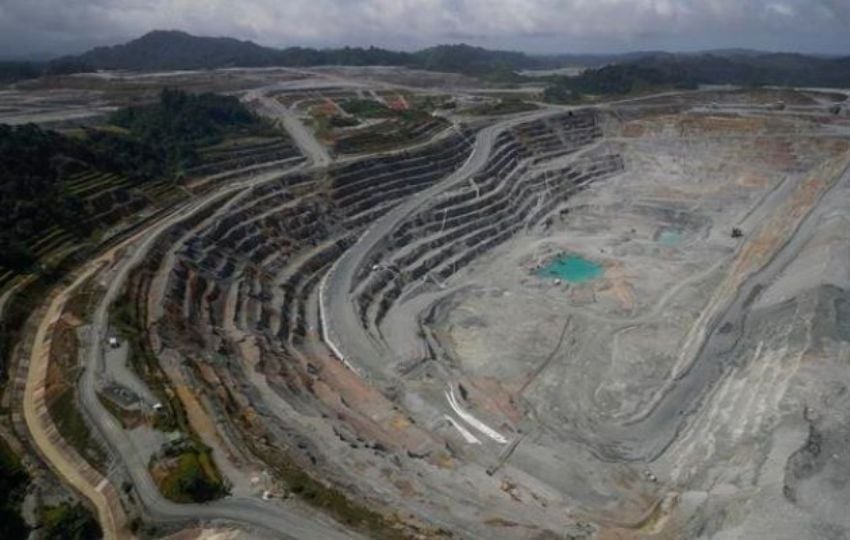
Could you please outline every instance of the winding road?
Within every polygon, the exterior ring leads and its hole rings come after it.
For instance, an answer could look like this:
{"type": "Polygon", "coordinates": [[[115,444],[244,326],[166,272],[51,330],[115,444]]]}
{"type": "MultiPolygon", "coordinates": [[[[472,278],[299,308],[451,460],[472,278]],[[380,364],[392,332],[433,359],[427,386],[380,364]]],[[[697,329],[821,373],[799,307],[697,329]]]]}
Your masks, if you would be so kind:
{"type": "Polygon", "coordinates": [[[91,420],[132,480],[136,494],[150,516],[161,523],[191,520],[225,520],[249,524],[273,532],[278,537],[290,539],[317,538],[337,539],[354,538],[355,534],[343,528],[321,514],[299,506],[248,498],[229,498],[205,504],[179,504],[166,500],[160,493],[149,474],[147,464],[117,421],[102,405],[97,396],[97,374],[102,371],[110,305],[120,293],[130,271],[143,259],[160,235],[170,227],[186,219],[215,201],[268,180],[267,174],[252,179],[236,183],[206,196],[171,214],[85,265],[76,273],[77,277],[71,284],[53,294],[37,329],[25,391],[25,420],[37,446],[61,476],[94,503],[107,540],[132,536],[123,525],[124,516],[115,515],[118,510],[104,493],[105,481],[94,487],[72,461],[49,438],[51,430],[38,407],[37,392],[43,394],[43,385],[51,340],[52,327],[62,311],[62,307],[76,288],[103,269],[121,249],[133,250],[113,270],[107,291],[97,306],[92,319],[92,330],[85,345],[87,353],[79,386],[82,409],[91,420]]]}
{"type": "Polygon", "coordinates": [[[330,522],[323,522],[320,515],[297,507],[282,507],[276,502],[269,502],[251,498],[229,498],[205,504],[179,504],[168,501],[160,493],[148,472],[147,465],[114,417],[101,406],[96,393],[96,373],[103,369],[103,347],[107,337],[106,333],[109,326],[109,307],[120,294],[130,271],[139,263],[159,236],[165,229],[188,216],[180,215],[172,221],[164,222],[138,246],[132,256],[122,261],[111,281],[106,293],[94,313],[86,363],[86,369],[80,382],[81,402],[84,408],[93,418],[98,429],[119,457],[131,478],[137,494],[151,516],[160,521],[179,521],[191,516],[197,519],[222,519],[250,523],[275,532],[279,537],[296,539],[309,538],[352,538],[351,534],[330,522]]]}
{"type": "Polygon", "coordinates": [[[451,187],[466,182],[486,166],[497,137],[506,130],[517,125],[561,113],[562,109],[547,108],[541,111],[511,117],[483,129],[476,134],[471,154],[462,167],[444,180],[414,195],[377,220],[336,262],[322,279],[319,298],[323,338],[340,360],[360,374],[372,379],[384,379],[383,373],[387,367],[396,364],[386,357],[391,353],[376,343],[361,324],[350,295],[356,283],[356,274],[363,265],[366,257],[378,246],[406,219],[423,205],[451,187]]]}
{"type": "MultiPolygon", "coordinates": [[[[88,262],[77,273],[74,282],[54,292],[47,304],[45,314],[38,324],[25,391],[25,420],[40,451],[67,481],[94,503],[107,539],[130,536],[112,506],[115,502],[104,495],[103,484],[92,486],[48,437],[49,427],[37,406],[36,393],[42,391],[52,334],[52,326],[72,292],[89,278],[96,275],[124,249],[129,250],[113,269],[107,290],[95,310],[87,343],[84,370],[79,382],[80,398],[83,409],[131,479],[136,494],[150,517],[158,521],[223,520],[244,523],[273,532],[279,538],[351,538],[357,536],[320,513],[300,505],[233,497],[205,504],[177,504],[164,499],[149,474],[146,461],[137,451],[130,438],[97,398],[97,377],[102,370],[110,304],[118,297],[131,270],[143,259],[163,232],[219,199],[267,181],[272,172],[246,180],[229,184],[173,212],[104,254],[88,262]]],[[[506,118],[476,133],[472,152],[461,168],[444,180],[422,191],[395,207],[372,225],[334,264],[320,283],[319,308],[324,340],[339,358],[357,372],[363,370],[368,378],[385,375],[392,353],[374,342],[360,323],[350,297],[357,273],[370,253],[422,205],[450,187],[465,182],[487,165],[498,134],[519,124],[561,113],[569,108],[549,108],[506,118]]],[[[328,166],[332,160],[325,149],[287,108],[269,96],[267,88],[249,92],[244,99],[258,101],[270,113],[278,118],[316,169],[328,166]]],[[[626,438],[644,429],[664,430],[669,424],[669,418],[685,395],[677,388],[692,388],[681,383],[648,418],[617,435],[626,438]]],[[[727,312],[726,320],[741,309],[736,303],[727,312]]],[[[702,373],[696,367],[684,377],[699,377],[702,373]]],[[[703,350],[713,351],[708,344],[703,350]]]]}

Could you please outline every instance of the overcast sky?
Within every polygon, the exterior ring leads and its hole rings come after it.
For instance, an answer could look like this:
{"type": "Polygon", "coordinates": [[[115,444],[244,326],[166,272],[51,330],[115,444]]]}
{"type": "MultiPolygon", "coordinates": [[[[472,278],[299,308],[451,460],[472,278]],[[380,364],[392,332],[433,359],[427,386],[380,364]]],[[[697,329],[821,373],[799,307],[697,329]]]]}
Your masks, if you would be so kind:
{"type": "Polygon", "coordinates": [[[268,46],[307,45],[313,46],[370,45],[407,49],[449,42],[466,42],[493,48],[508,48],[539,52],[611,52],[652,49],[687,50],[740,47],[801,52],[850,53],[850,0],[0,0],[0,57],[81,52],[91,46],[120,43],[154,29],[179,29],[201,35],[224,35],[253,40],[268,46]]]}

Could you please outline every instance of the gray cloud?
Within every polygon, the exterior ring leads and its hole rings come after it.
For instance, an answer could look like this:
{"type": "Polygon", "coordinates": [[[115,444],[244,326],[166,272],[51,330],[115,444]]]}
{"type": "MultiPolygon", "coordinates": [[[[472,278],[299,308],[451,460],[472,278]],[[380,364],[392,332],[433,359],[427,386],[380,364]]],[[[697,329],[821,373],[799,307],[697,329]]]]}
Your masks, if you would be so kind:
{"type": "Polygon", "coordinates": [[[176,28],[203,35],[228,35],[278,46],[297,44],[321,45],[366,44],[410,48],[464,38],[488,46],[518,47],[542,51],[605,51],[647,48],[692,49],[712,47],[754,47],[772,49],[850,53],[850,0],[241,0],[237,3],[230,0],[0,0],[0,55],[7,56],[31,51],[65,53],[83,49],[95,44],[108,44],[129,39],[155,28],[176,28]]]}
{"type": "Polygon", "coordinates": [[[818,0],[818,2],[825,10],[829,15],[833,16],[844,24],[845,28],[850,27],[850,3],[846,0],[818,0]]]}

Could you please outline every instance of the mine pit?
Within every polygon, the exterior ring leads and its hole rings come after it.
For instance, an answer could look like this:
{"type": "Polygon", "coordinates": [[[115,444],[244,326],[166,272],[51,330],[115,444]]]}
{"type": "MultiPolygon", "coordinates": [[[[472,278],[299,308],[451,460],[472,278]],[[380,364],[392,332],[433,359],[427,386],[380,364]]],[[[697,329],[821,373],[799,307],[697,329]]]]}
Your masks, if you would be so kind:
{"type": "MultiPolygon", "coordinates": [[[[185,200],[115,257],[90,268],[108,291],[94,313],[92,337],[80,347],[90,362],[80,379],[96,400],[81,399],[103,445],[120,458],[113,474],[132,478],[136,496],[178,515],[179,505],[191,504],[201,519],[234,520],[245,511],[283,528],[290,512],[324,511],[323,518],[365,531],[462,531],[459,537],[543,538],[569,531],[577,537],[685,537],[726,518],[743,493],[757,506],[787,501],[759,515],[775,516],[795,504],[816,508],[819,488],[844,489],[830,479],[850,469],[842,454],[831,461],[817,450],[839,455],[846,429],[832,409],[847,401],[841,387],[822,392],[824,380],[847,357],[849,306],[844,244],[850,236],[845,213],[850,189],[850,120],[830,113],[837,97],[816,91],[707,89],[583,106],[536,105],[492,114],[451,113],[450,101],[478,103],[480,99],[345,78],[343,68],[328,68],[241,93],[243,101],[270,120],[270,132],[242,134],[202,149],[202,161],[186,171],[185,200]],[[425,100],[447,116],[432,117],[425,100]]],[[[93,115],[108,105],[77,106],[78,94],[34,97],[25,116],[49,115],[66,98],[72,111],[93,115]]],[[[87,196],[103,184],[123,193],[122,179],[85,172],[71,186],[87,196]]],[[[104,214],[126,212],[139,193],[105,198],[89,201],[104,214]]],[[[756,533],[763,518],[743,508],[734,519],[745,537],[756,533]]],[[[0,96],[3,108],[24,98],[13,92],[0,96]]],[[[62,238],[62,231],[49,231],[44,246],[62,238]]]]}

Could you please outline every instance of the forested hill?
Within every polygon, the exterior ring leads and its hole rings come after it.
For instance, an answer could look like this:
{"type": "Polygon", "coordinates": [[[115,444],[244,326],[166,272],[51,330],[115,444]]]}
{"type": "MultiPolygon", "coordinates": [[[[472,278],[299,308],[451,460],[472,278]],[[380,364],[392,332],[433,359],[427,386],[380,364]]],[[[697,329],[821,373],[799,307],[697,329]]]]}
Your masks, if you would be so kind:
{"type": "Polygon", "coordinates": [[[435,70],[459,72],[471,67],[476,69],[504,65],[519,69],[544,64],[543,60],[538,61],[524,53],[503,51],[494,51],[466,45],[442,45],[412,53],[392,51],[374,47],[347,47],[331,49],[320,49],[297,47],[278,49],[260,46],[252,42],[223,37],[200,37],[177,31],[153,31],[137,39],[121,45],[95,48],[81,55],[62,59],[66,64],[72,61],[98,69],[156,70],[183,69],[202,69],[228,67],[257,67],[284,66],[299,67],[329,65],[387,65],[416,67],[435,70]]]}
{"type": "Polygon", "coordinates": [[[496,68],[509,68],[513,70],[555,68],[565,66],[577,66],[596,67],[611,63],[636,60],[655,53],[642,52],[619,55],[572,55],[568,54],[534,55],[514,51],[494,50],[462,44],[443,44],[413,52],[402,52],[373,47],[349,47],[320,49],[301,47],[276,48],[264,47],[250,41],[242,41],[226,37],[204,37],[173,30],[156,30],[127,43],[108,47],[98,47],[77,56],[64,57],[50,64],[86,66],[92,69],[160,70],[189,69],[207,69],[227,67],[301,67],[331,65],[366,66],[402,66],[443,72],[479,73],[496,68]]]}
{"type": "Polygon", "coordinates": [[[597,96],[628,95],[637,92],[656,91],[666,89],[692,89],[702,85],[729,85],[746,87],[775,86],[850,88],[850,57],[840,58],[815,57],[796,54],[772,54],[745,52],[734,52],[726,55],[714,53],[696,54],[656,54],[631,62],[610,65],[587,70],[576,76],[553,76],[546,79],[548,86],[544,94],[545,99],[552,102],[580,102],[585,95],[597,96]]]}
{"type": "Polygon", "coordinates": [[[729,54],[713,53],[690,55],[657,54],[637,60],[633,65],[656,70],[669,76],[686,77],[691,81],[701,84],[728,84],[744,86],[772,85],[781,86],[806,86],[845,87],[850,86],[850,57],[824,57],[785,53],[772,53],[734,52],[729,54]]]}
{"type": "Polygon", "coordinates": [[[125,44],[108,47],[97,47],[73,59],[97,69],[156,70],[185,69],[206,69],[228,67],[312,66],[325,65],[404,65],[410,62],[410,54],[390,51],[377,48],[361,48],[317,49],[298,47],[279,49],[264,47],[252,42],[223,37],[200,37],[177,31],[154,31],[125,44]]]}
{"type": "Polygon", "coordinates": [[[233,67],[302,67],[332,65],[365,66],[369,65],[400,66],[435,71],[459,73],[511,82],[521,81],[516,72],[532,69],[552,69],[562,67],[585,67],[593,70],[582,78],[574,78],[570,85],[590,91],[603,87],[624,87],[618,79],[640,86],[662,79],[679,87],[701,84],[816,86],[850,86],[850,57],[836,58],[795,54],[765,53],[733,49],[703,53],[673,54],[658,52],[641,52],[616,55],[533,55],[520,52],[492,50],[462,44],[437,46],[414,52],[401,52],[372,47],[323,49],[296,47],[278,49],[225,37],[200,37],[177,31],[154,31],[125,44],[95,48],[81,55],[65,57],[40,65],[28,63],[0,63],[0,83],[44,74],[77,72],[98,69],[153,70],[206,69],[233,67]]]}
{"type": "Polygon", "coordinates": [[[96,69],[158,70],[193,69],[234,66],[264,66],[275,65],[278,61],[279,51],[263,47],[252,42],[223,37],[198,37],[175,31],[155,31],[124,44],[106,47],[97,47],[77,57],[79,61],[96,69]]]}
{"type": "Polygon", "coordinates": [[[42,129],[34,125],[14,126],[0,125],[0,278],[10,272],[26,272],[55,252],[54,247],[70,243],[77,245],[97,232],[134,213],[170,191],[176,191],[176,181],[183,171],[198,161],[197,148],[215,143],[226,134],[239,130],[265,128],[265,124],[233,97],[210,94],[192,95],[172,90],[164,90],[158,103],[142,107],[118,110],[110,120],[111,126],[68,135],[42,129]]]}

